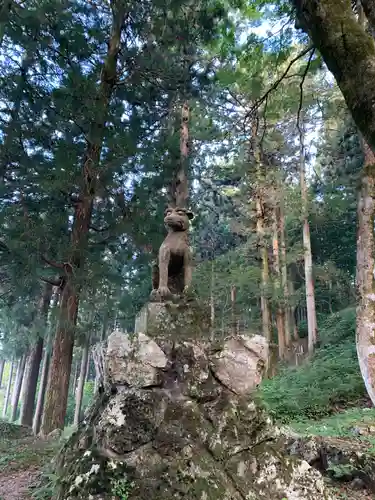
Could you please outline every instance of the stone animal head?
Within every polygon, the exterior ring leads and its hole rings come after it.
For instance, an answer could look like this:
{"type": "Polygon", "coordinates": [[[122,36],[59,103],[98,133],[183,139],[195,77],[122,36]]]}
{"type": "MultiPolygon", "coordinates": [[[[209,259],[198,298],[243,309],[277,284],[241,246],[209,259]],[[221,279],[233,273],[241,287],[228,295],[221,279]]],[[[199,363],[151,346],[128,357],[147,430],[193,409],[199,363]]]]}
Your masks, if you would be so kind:
{"type": "Polygon", "coordinates": [[[192,212],[184,208],[178,208],[168,207],[165,211],[165,215],[164,222],[168,229],[169,230],[177,232],[178,231],[187,231],[190,225],[190,221],[194,216],[192,212]]]}

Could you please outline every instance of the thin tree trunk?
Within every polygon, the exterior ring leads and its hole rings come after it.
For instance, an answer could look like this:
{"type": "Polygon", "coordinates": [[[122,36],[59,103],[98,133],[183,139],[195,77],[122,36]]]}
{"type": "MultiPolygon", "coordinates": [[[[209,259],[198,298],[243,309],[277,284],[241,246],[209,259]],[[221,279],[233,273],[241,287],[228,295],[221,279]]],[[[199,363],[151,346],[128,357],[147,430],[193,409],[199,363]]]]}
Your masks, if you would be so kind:
{"type": "Polygon", "coordinates": [[[184,102],[181,109],[180,141],[180,163],[172,181],[170,188],[171,188],[170,197],[171,204],[177,207],[186,208],[189,195],[188,180],[188,166],[189,144],[189,125],[190,111],[188,103],[184,102]]]}
{"type": "Polygon", "coordinates": [[[302,208],[303,220],[303,235],[304,257],[305,279],[307,314],[308,332],[308,348],[309,354],[313,354],[317,338],[317,327],[315,301],[312,255],[309,223],[308,218],[308,193],[305,176],[305,155],[304,136],[303,123],[301,123],[299,127],[300,131],[300,181],[302,208]]]}
{"type": "Polygon", "coordinates": [[[72,231],[69,264],[64,266],[65,276],[65,285],[62,292],[59,318],[54,341],[42,426],[42,434],[46,435],[57,428],[63,428],[66,412],[74,342],[74,333],[78,311],[80,291],[80,279],[82,275],[85,262],[85,256],[89,238],[89,233],[95,194],[95,186],[97,179],[104,134],[110,101],[117,79],[117,61],[121,46],[121,35],[126,18],[125,3],[114,0],[111,5],[112,9],[112,26],[107,55],[103,65],[96,104],[98,119],[92,122],[87,138],[88,142],[82,170],[82,176],[83,184],[79,199],[75,207],[72,231]]]}
{"type": "Polygon", "coordinates": [[[214,328],[215,324],[215,297],[214,293],[215,289],[215,266],[214,259],[212,259],[211,264],[211,280],[210,301],[210,311],[211,327],[214,328]]]}
{"type": "Polygon", "coordinates": [[[284,296],[284,319],[285,339],[285,343],[288,348],[291,344],[291,328],[290,315],[291,317],[288,281],[287,264],[286,244],[285,239],[285,218],[284,207],[283,194],[281,197],[279,213],[278,226],[278,230],[280,241],[280,255],[281,277],[281,283],[284,296]]]}
{"type": "MultiPolygon", "coordinates": [[[[299,336],[298,331],[295,315],[296,313],[296,309],[295,305],[290,304],[289,313],[291,314],[289,315],[290,321],[291,329],[293,333],[293,339],[295,340],[299,340],[299,336]]],[[[292,279],[288,280],[288,285],[289,299],[294,296],[294,285],[292,279]]]]}
{"type": "Polygon", "coordinates": [[[45,348],[40,379],[40,382],[38,396],[36,404],[35,412],[32,425],[33,431],[35,435],[39,434],[41,423],[45,396],[48,378],[49,366],[50,366],[51,346],[51,341],[50,337],[47,341],[47,344],[45,348]]]}
{"type": "Polygon", "coordinates": [[[90,370],[90,368],[91,354],[89,349],[88,356],[87,365],[86,369],[85,378],[85,382],[89,382],[90,370]]]}
{"type": "Polygon", "coordinates": [[[87,370],[89,357],[89,348],[90,342],[89,338],[87,338],[84,345],[82,349],[82,354],[80,370],[80,375],[77,388],[76,395],[76,401],[74,417],[74,425],[78,426],[80,419],[81,409],[82,405],[83,393],[87,370]]]}
{"type": "Polygon", "coordinates": [[[264,166],[262,165],[260,152],[257,137],[257,122],[255,119],[252,126],[251,148],[256,164],[256,176],[257,174],[255,200],[256,198],[256,233],[260,250],[261,266],[261,285],[260,296],[261,306],[262,326],[263,336],[271,343],[272,337],[271,318],[269,300],[267,296],[267,291],[269,284],[269,267],[267,243],[265,237],[265,204],[264,195],[265,189],[264,166]]]}
{"type": "Polygon", "coordinates": [[[236,286],[232,284],[231,289],[231,326],[232,334],[235,335],[237,330],[236,325],[236,286]]]}
{"type": "MultiPolygon", "coordinates": [[[[278,208],[276,207],[274,211],[274,223],[272,245],[273,250],[274,276],[274,284],[276,292],[280,295],[281,287],[281,281],[280,258],[279,252],[278,229],[278,208]]],[[[285,359],[285,347],[284,312],[282,307],[280,304],[280,298],[278,298],[278,302],[276,310],[276,323],[278,335],[278,350],[280,359],[285,359]]]]}
{"type": "Polygon", "coordinates": [[[358,198],[358,210],[357,259],[356,276],[358,299],[356,333],[356,342],[358,358],[362,376],[371,401],[375,406],[375,291],[374,268],[375,264],[374,257],[375,252],[374,231],[375,199],[375,155],[366,143],[362,141],[365,157],[365,163],[362,174],[361,187],[358,198]]]}
{"type": "Polygon", "coordinates": [[[23,381],[24,377],[26,361],[27,357],[25,354],[21,359],[19,363],[19,367],[18,367],[16,380],[14,386],[12,400],[12,408],[10,420],[12,422],[16,421],[17,417],[17,413],[19,400],[23,381]]]}
{"type": "Polygon", "coordinates": [[[2,383],[4,370],[5,364],[5,360],[0,360],[0,390],[2,387],[2,383]]]}
{"type": "Polygon", "coordinates": [[[73,385],[72,383],[71,393],[74,398],[76,397],[76,392],[78,380],[79,371],[80,361],[78,354],[76,354],[75,364],[74,368],[73,385]]]}
{"type": "Polygon", "coordinates": [[[56,311],[58,305],[59,297],[59,291],[55,289],[52,305],[50,309],[50,324],[48,329],[48,333],[45,345],[42,367],[40,379],[39,390],[38,395],[33,422],[33,434],[38,435],[40,431],[45,396],[48,378],[51,354],[51,341],[52,343],[51,333],[54,326],[54,315],[56,311]]]}
{"type": "Polygon", "coordinates": [[[39,306],[39,328],[43,329],[43,334],[40,331],[40,335],[30,352],[28,359],[25,377],[25,384],[22,403],[20,421],[21,425],[29,426],[31,427],[33,423],[33,416],[35,403],[35,399],[40,367],[43,351],[43,336],[45,333],[48,315],[53,289],[51,284],[46,283],[42,295],[39,306]]]}
{"type": "Polygon", "coordinates": [[[7,412],[10,396],[12,381],[14,369],[14,365],[15,365],[14,361],[12,359],[10,366],[9,377],[7,383],[6,393],[5,393],[3,409],[2,415],[3,419],[5,419],[7,414],[7,412]]]}

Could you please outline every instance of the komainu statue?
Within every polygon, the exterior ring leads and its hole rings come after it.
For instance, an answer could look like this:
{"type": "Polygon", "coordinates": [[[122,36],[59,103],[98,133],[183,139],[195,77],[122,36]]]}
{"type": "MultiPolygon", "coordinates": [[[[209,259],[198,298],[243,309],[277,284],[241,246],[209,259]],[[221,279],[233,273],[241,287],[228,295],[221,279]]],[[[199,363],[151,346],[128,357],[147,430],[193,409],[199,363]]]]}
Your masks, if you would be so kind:
{"type": "Polygon", "coordinates": [[[164,222],[168,230],[168,233],[159,250],[158,258],[158,262],[154,265],[152,273],[152,285],[153,289],[151,295],[151,300],[161,300],[170,299],[177,295],[178,296],[187,291],[191,285],[192,275],[192,253],[189,245],[188,234],[191,219],[193,218],[193,213],[185,208],[175,207],[177,208],[168,207],[165,212],[164,222]]]}

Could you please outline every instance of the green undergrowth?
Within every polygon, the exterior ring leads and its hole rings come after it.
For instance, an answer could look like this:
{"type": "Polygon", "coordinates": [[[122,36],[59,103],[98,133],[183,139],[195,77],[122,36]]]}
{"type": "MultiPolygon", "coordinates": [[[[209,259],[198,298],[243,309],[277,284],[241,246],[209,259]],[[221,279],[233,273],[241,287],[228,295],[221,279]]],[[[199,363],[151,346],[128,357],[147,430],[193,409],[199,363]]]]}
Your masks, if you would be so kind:
{"type": "Polygon", "coordinates": [[[31,467],[41,467],[53,457],[60,445],[58,442],[50,440],[42,440],[32,435],[28,429],[17,425],[0,421],[0,473],[27,469],[31,467]]]}
{"type": "Polygon", "coordinates": [[[326,318],[321,324],[319,330],[320,345],[315,354],[309,361],[298,367],[284,369],[275,377],[262,383],[257,394],[268,410],[277,421],[284,423],[304,419],[320,419],[338,411],[357,404],[365,395],[365,389],[358,364],[355,342],[355,308],[348,308],[326,318]]]}
{"type": "Polygon", "coordinates": [[[350,438],[355,438],[363,441],[367,443],[371,449],[375,452],[375,408],[353,408],[322,419],[318,421],[297,420],[289,424],[292,429],[302,435],[309,435],[327,437],[350,438]]]}

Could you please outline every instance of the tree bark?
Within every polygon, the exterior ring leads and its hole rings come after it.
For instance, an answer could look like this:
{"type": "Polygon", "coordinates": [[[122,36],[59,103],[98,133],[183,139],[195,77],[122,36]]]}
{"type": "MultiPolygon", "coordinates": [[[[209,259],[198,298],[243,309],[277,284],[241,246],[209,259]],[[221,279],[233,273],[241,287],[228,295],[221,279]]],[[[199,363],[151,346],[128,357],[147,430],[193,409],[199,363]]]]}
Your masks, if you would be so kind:
{"type": "Polygon", "coordinates": [[[210,294],[210,320],[212,335],[214,335],[215,323],[216,316],[215,305],[215,263],[214,258],[212,258],[211,263],[211,267],[210,294]]]}
{"type": "MultiPolygon", "coordinates": [[[[33,423],[33,417],[35,402],[35,398],[39,374],[40,366],[42,358],[44,341],[42,335],[40,335],[31,350],[28,358],[25,376],[25,384],[21,409],[21,414],[20,421],[21,425],[29,426],[31,427],[33,423]]],[[[52,285],[46,282],[39,305],[39,327],[44,330],[43,334],[45,334],[46,325],[47,325],[48,312],[52,295],[52,285]]]]}
{"type": "Polygon", "coordinates": [[[176,171],[170,187],[171,187],[170,197],[171,199],[171,204],[177,207],[186,208],[189,196],[188,175],[189,136],[189,125],[190,111],[188,103],[184,102],[181,109],[180,143],[180,163],[176,171]]]}
{"type": "MultiPolygon", "coordinates": [[[[290,314],[289,318],[290,318],[291,331],[293,332],[293,339],[295,340],[299,340],[299,337],[297,325],[295,317],[295,313],[296,307],[290,302],[290,306],[289,310],[290,314]]],[[[295,291],[294,288],[294,284],[292,279],[288,279],[288,285],[289,299],[294,296],[295,291]]]]}
{"type": "MultiPolygon", "coordinates": [[[[275,207],[274,212],[274,223],[272,245],[273,252],[274,282],[274,288],[278,295],[280,295],[281,287],[281,274],[280,265],[279,242],[279,211],[278,207],[275,207]]],[[[285,328],[284,312],[283,308],[280,303],[280,296],[277,301],[276,314],[276,323],[278,335],[278,351],[280,360],[285,358],[285,347],[286,343],[285,338],[285,328]]]]}
{"type": "Polygon", "coordinates": [[[365,163],[361,178],[361,187],[358,198],[358,211],[357,256],[356,279],[358,297],[356,333],[356,342],[358,358],[362,376],[371,401],[375,406],[375,302],[374,255],[375,249],[374,234],[375,196],[375,156],[366,142],[362,141],[365,157],[365,163]]]}
{"type": "Polygon", "coordinates": [[[278,231],[280,240],[280,255],[281,277],[281,283],[284,296],[284,319],[285,339],[285,343],[288,348],[291,344],[291,325],[290,318],[291,314],[290,310],[289,289],[288,283],[287,260],[286,246],[285,235],[285,219],[284,206],[283,195],[282,193],[279,211],[278,227],[278,231]]]}
{"type": "Polygon", "coordinates": [[[88,243],[90,225],[96,190],[95,186],[110,100],[117,80],[117,62],[121,44],[121,35],[126,18],[125,3],[119,0],[111,2],[112,14],[112,26],[107,55],[102,68],[100,84],[98,89],[96,119],[91,124],[90,131],[87,138],[87,147],[82,170],[83,186],[75,209],[72,232],[69,264],[65,264],[65,282],[61,298],[60,315],[55,336],[41,431],[45,436],[57,428],[63,429],[66,411],[74,341],[74,332],[78,310],[80,291],[80,280],[85,262],[85,256],[88,243]]]}
{"type": "Polygon", "coordinates": [[[255,191],[256,213],[256,230],[258,245],[260,253],[261,265],[261,282],[260,299],[261,305],[262,327],[263,335],[270,343],[272,339],[271,317],[269,301],[267,294],[269,283],[269,271],[268,250],[265,235],[265,211],[266,207],[265,200],[265,186],[264,165],[262,165],[260,151],[257,136],[257,121],[254,119],[252,126],[251,149],[256,165],[256,186],[255,191]]]}
{"type": "MultiPolygon", "coordinates": [[[[365,14],[371,27],[372,32],[374,32],[375,30],[375,5],[373,1],[374,0],[362,0],[357,3],[361,4],[363,8],[365,14]]],[[[359,24],[364,24],[363,22],[359,24]]]]}
{"type": "MultiPolygon", "coordinates": [[[[314,44],[320,51],[327,66],[334,76],[341,90],[348,107],[359,129],[372,150],[375,151],[375,95],[375,45],[371,34],[367,33],[365,28],[359,24],[352,10],[350,0],[293,0],[296,10],[298,25],[308,33],[314,44]]],[[[373,2],[361,2],[366,10],[366,4],[372,6],[373,2]]],[[[373,17],[368,12],[369,20],[373,17]]]]}
{"type": "Polygon", "coordinates": [[[307,308],[308,338],[308,350],[311,355],[314,351],[315,346],[317,339],[317,326],[315,304],[314,282],[313,275],[313,267],[311,245],[310,231],[308,217],[308,192],[305,177],[305,155],[304,138],[303,123],[300,126],[300,181],[302,208],[303,220],[302,219],[303,229],[304,265],[305,269],[306,304],[307,308]]]}
{"type": "Polygon", "coordinates": [[[26,361],[27,357],[25,354],[21,359],[18,367],[16,379],[13,390],[12,403],[12,408],[10,420],[12,422],[16,421],[17,417],[17,413],[19,400],[23,381],[24,377],[26,361]]]}
{"type": "Polygon", "coordinates": [[[80,374],[78,382],[78,385],[76,393],[76,401],[74,417],[74,425],[78,426],[80,419],[82,403],[84,387],[86,376],[88,364],[89,356],[89,348],[90,342],[89,338],[87,338],[84,345],[82,349],[82,354],[80,370],[80,374]]]}
{"type": "Polygon", "coordinates": [[[0,390],[2,387],[2,383],[4,370],[5,364],[5,360],[0,360],[0,390]]]}
{"type": "Polygon", "coordinates": [[[9,374],[9,378],[8,378],[6,391],[4,399],[3,409],[2,416],[4,420],[6,417],[9,402],[11,389],[13,375],[14,367],[14,361],[12,360],[11,362],[9,374]]]}
{"type": "Polygon", "coordinates": [[[44,352],[40,381],[38,396],[32,426],[34,435],[38,435],[39,433],[41,424],[43,409],[48,377],[49,368],[50,364],[50,359],[51,339],[49,338],[46,344],[44,352]]]}
{"type": "Polygon", "coordinates": [[[58,305],[59,297],[59,291],[55,290],[52,305],[50,309],[50,323],[47,338],[45,342],[44,341],[45,346],[40,380],[38,396],[33,421],[33,434],[38,435],[40,431],[45,396],[48,378],[51,354],[51,332],[54,325],[54,321],[52,321],[52,314],[55,313],[58,305]]]}

